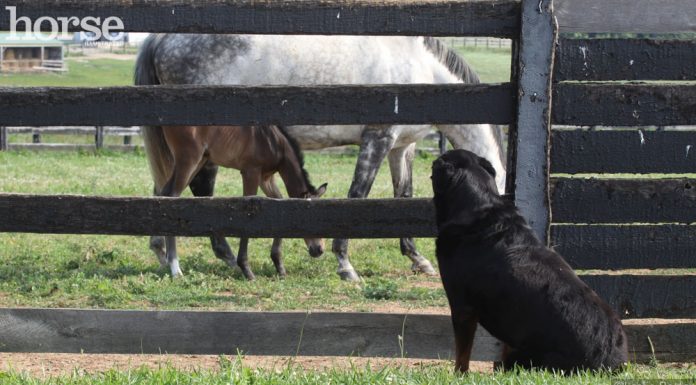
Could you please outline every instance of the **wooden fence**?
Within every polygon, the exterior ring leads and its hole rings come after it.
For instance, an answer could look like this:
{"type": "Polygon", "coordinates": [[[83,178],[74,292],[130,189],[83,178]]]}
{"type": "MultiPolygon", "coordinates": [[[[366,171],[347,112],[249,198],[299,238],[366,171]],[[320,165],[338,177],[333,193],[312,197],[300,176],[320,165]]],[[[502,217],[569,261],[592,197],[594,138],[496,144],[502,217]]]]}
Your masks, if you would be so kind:
{"type": "Polygon", "coordinates": [[[139,135],[139,127],[112,127],[96,126],[92,127],[82,126],[60,127],[3,127],[0,127],[0,150],[27,150],[38,151],[42,150],[59,151],[90,150],[107,148],[112,151],[133,151],[137,148],[132,143],[132,138],[139,135]],[[90,135],[94,137],[94,145],[81,144],[59,143],[44,143],[43,138],[43,134],[56,135],[90,135]],[[32,143],[10,143],[9,134],[31,134],[32,138],[32,143]],[[104,143],[107,136],[116,136],[121,137],[123,141],[123,145],[108,145],[104,143]]]}
{"type": "MultiPolygon", "coordinates": [[[[657,359],[683,361],[696,359],[696,275],[683,273],[639,275],[623,269],[694,268],[696,180],[685,178],[643,179],[587,179],[567,176],[580,173],[631,172],[683,173],[696,170],[691,145],[696,143],[695,132],[550,131],[550,122],[567,125],[659,125],[696,123],[696,91],[692,85],[672,84],[578,83],[573,80],[634,80],[649,77],[656,57],[663,61],[659,79],[696,80],[696,68],[680,58],[693,54],[693,43],[638,41],[561,40],[557,48],[550,0],[506,0],[385,3],[379,2],[216,2],[201,4],[171,0],[152,2],[22,0],[20,12],[30,17],[120,15],[129,31],[244,33],[373,34],[500,37],[513,39],[512,82],[495,85],[445,85],[286,87],[141,86],[94,89],[64,88],[0,89],[0,125],[69,125],[220,124],[494,123],[510,125],[509,192],[536,231],[564,254],[575,268],[618,272],[588,274],[581,277],[625,317],[634,359],[645,360],[654,352],[657,359]],[[398,96],[403,113],[393,114],[393,100],[398,96]],[[661,318],[646,323],[640,318],[661,318]],[[611,52],[608,44],[622,47],[611,52]]],[[[449,317],[426,315],[301,313],[143,312],[37,309],[1,309],[0,314],[0,351],[231,354],[238,348],[250,354],[400,356],[399,336],[403,337],[407,357],[451,357],[452,342],[449,317]]],[[[0,199],[0,232],[147,235],[151,233],[196,236],[216,234],[259,237],[363,237],[436,236],[430,200],[364,200],[274,201],[261,198],[227,199],[116,198],[1,194],[0,199]],[[363,226],[352,226],[357,215],[363,226]]],[[[497,360],[500,344],[484,332],[477,336],[474,360],[497,360]]],[[[8,26],[0,19],[0,31],[8,26]]]]}

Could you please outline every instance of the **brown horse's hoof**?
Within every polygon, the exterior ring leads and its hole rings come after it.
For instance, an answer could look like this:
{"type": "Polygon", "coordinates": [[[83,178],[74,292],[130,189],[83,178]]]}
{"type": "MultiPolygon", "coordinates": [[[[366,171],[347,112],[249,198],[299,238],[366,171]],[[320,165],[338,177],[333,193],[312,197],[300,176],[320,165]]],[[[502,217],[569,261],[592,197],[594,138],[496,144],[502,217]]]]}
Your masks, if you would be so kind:
{"type": "Polygon", "coordinates": [[[345,270],[340,270],[337,272],[343,281],[354,282],[359,282],[360,278],[356,271],[353,269],[347,269],[345,270]]]}

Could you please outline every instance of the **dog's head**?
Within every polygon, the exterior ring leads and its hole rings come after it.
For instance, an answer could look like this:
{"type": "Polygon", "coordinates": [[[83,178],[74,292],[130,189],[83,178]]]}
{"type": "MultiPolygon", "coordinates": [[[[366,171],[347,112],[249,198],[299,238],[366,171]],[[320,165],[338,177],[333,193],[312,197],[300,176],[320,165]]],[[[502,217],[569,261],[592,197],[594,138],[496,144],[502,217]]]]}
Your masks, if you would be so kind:
{"type": "Polygon", "coordinates": [[[433,163],[432,170],[432,180],[436,210],[438,229],[447,224],[455,224],[464,226],[472,224],[485,215],[486,211],[494,206],[502,203],[502,199],[499,195],[495,180],[496,172],[489,161],[466,150],[453,150],[444,154],[433,163]]]}

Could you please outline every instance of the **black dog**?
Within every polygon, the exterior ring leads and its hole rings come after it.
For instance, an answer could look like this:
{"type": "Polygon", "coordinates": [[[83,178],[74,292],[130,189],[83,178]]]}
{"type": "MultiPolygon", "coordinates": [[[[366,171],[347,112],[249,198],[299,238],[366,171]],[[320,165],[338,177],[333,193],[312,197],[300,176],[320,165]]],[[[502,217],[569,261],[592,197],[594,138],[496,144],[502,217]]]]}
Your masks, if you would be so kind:
{"type": "Polygon", "coordinates": [[[433,163],[432,178],[438,227],[437,254],[443,283],[450,305],[456,341],[456,369],[467,372],[477,322],[506,345],[503,360],[503,368],[509,369],[516,365],[526,368],[536,367],[570,372],[580,369],[618,369],[628,360],[627,340],[619,318],[610,307],[582,282],[567,263],[555,252],[542,244],[512,203],[507,202],[498,194],[495,182],[495,171],[488,161],[468,151],[457,150],[446,153],[433,163]]]}

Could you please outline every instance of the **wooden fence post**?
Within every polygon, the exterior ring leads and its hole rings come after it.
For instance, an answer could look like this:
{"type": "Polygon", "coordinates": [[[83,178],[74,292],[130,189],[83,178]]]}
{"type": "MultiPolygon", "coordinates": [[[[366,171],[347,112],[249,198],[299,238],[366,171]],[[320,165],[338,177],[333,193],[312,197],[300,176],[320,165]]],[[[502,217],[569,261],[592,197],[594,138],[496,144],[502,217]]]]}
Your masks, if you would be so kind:
{"type": "Polygon", "coordinates": [[[95,145],[97,149],[102,149],[104,144],[104,127],[102,126],[96,126],[95,139],[95,145]]]}
{"type": "Polygon", "coordinates": [[[40,144],[41,142],[41,133],[36,131],[32,133],[32,143],[36,144],[40,144]]]}
{"type": "Polygon", "coordinates": [[[558,30],[553,12],[553,0],[523,0],[519,58],[517,134],[515,139],[516,153],[514,184],[515,203],[539,237],[548,244],[550,223],[549,178],[549,163],[551,100],[551,84],[553,69],[555,46],[558,30]]]}
{"type": "Polygon", "coordinates": [[[7,127],[1,125],[0,130],[0,151],[7,151],[9,147],[8,140],[8,134],[7,127]]]}

